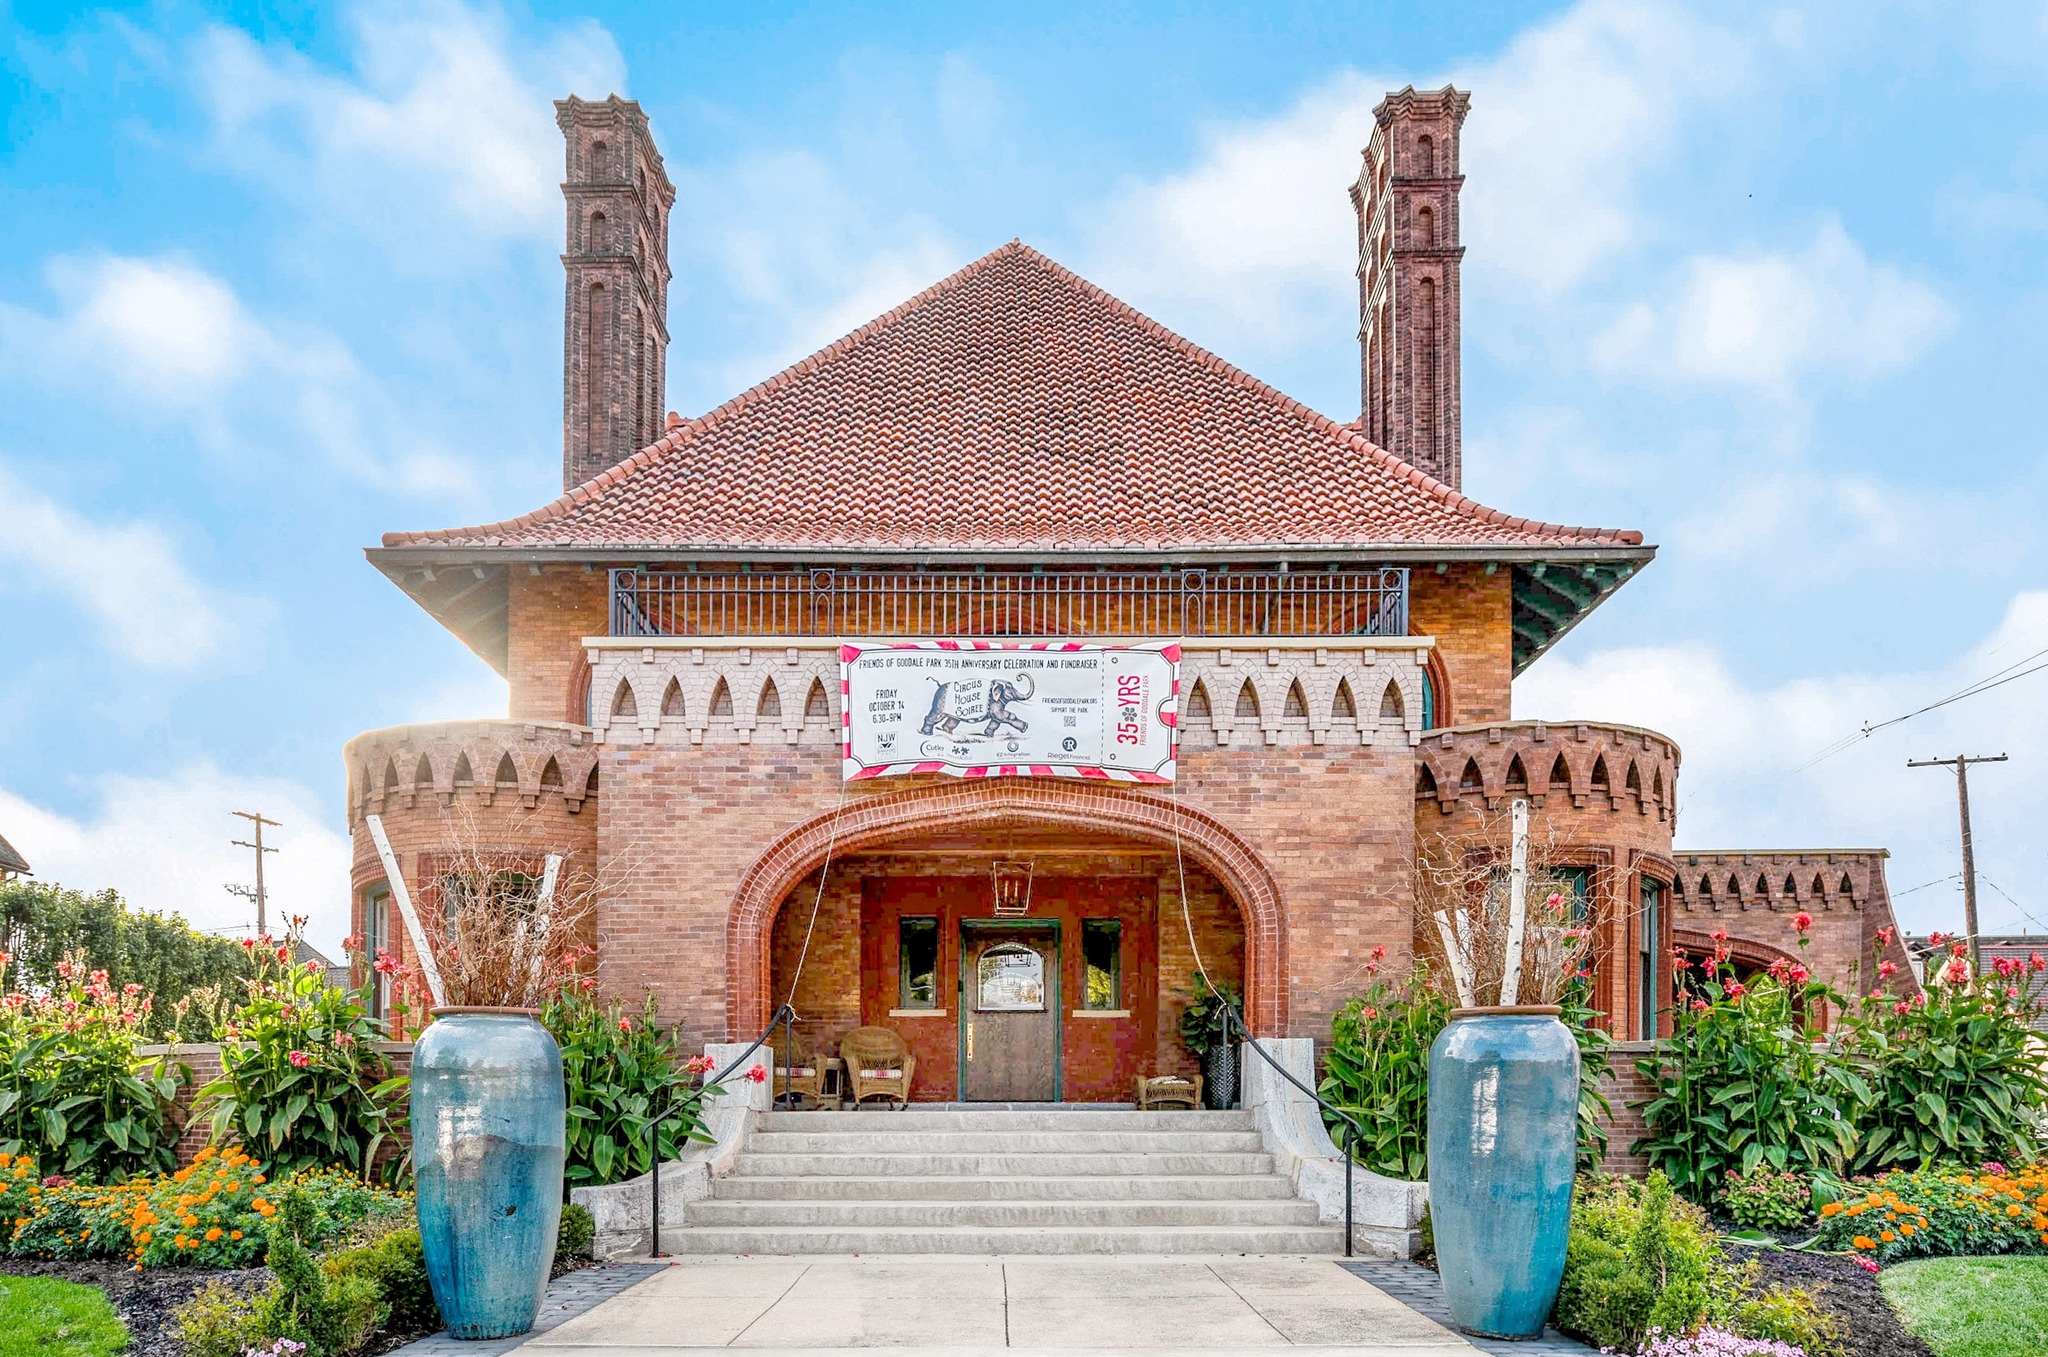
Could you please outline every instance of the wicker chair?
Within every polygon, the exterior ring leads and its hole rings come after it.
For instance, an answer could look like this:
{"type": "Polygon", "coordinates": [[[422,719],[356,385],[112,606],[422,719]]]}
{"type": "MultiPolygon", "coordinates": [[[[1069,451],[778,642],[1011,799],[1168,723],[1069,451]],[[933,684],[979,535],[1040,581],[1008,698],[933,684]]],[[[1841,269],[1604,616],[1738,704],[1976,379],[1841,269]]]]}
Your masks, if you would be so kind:
{"type": "Polygon", "coordinates": [[[888,1098],[899,1108],[906,1106],[916,1063],[915,1057],[898,1034],[888,1028],[865,1026],[848,1032],[841,1045],[845,1084],[856,1109],[869,1097],[888,1098]]]}
{"type": "Polygon", "coordinates": [[[807,1108],[823,1105],[825,1075],[822,1062],[804,1054],[801,1044],[791,1032],[787,1055],[776,1051],[774,1066],[775,1080],[775,1101],[777,1105],[789,1105],[789,1101],[797,1097],[805,1098],[807,1108]]]}
{"type": "Polygon", "coordinates": [[[1200,1075],[1188,1077],[1171,1075],[1151,1077],[1140,1075],[1136,1077],[1136,1103],[1140,1112],[1171,1105],[1177,1105],[1190,1109],[1201,1107],[1202,1080],[1200,1075]]]}

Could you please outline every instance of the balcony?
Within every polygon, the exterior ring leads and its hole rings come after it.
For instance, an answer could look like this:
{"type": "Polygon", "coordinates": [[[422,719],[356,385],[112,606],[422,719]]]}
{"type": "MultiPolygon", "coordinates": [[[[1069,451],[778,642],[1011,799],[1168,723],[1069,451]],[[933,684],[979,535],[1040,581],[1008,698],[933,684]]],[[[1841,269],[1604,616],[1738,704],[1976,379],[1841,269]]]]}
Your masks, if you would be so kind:
{"type": "Polygon", "coordinates": [[[610,571],[610,634],[615,637],[734,636],[1206,637],[1407,636],[1409,570],[1386,567],[1367,570],[980,571],[976,570],[886,571],[799,570],[722,573],[615,568],[610,571]]]}

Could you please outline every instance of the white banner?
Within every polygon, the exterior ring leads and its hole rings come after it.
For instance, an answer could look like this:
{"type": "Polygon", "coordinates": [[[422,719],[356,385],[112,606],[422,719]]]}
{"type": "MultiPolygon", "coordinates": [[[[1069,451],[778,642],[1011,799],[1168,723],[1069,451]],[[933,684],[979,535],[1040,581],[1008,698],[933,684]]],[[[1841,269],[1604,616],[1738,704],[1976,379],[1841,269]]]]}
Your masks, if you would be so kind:
{"type": "Polygon", "coordinates": [[[1029,642],[930,640],[898,643],[848,643],[841,645],[844,777],[851,780],[898,774],[941,773],[965,777],[1046,776],[1152,783],[1172,782],[1175,776],[1179,642],[1161,642],[1121,646],[1059,641],[1029,642]]]}

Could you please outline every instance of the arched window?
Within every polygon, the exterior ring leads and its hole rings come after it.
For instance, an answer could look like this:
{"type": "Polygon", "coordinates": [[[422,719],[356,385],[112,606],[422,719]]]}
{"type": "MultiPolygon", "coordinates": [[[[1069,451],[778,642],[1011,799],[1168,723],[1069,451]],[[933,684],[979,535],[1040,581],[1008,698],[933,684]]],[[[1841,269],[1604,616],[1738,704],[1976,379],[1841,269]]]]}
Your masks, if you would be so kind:
{"type": "Polygon", "coordinates": [[[1421,677],[1422,717],[1422,727],[1426,730],[1437,728],[1438,723],[1436,719],[1437,705],[1436,683],[1432,674],[1426,668],[1421,677]]]}
{"type": "Polygon", "coordinates": [[[1418,138],[1417,149],[1418,169],[1422,177],[1434,177],[1436,173],[1433,138],[1426,133],[1418,138]]]}
{"type": "Polygon", "coordinates": [[[1422,207],[1417,214],[1417,242],[1424,247],[1432,247],[1436,244],[1434,213],[1429,207],[1422,207]]]}

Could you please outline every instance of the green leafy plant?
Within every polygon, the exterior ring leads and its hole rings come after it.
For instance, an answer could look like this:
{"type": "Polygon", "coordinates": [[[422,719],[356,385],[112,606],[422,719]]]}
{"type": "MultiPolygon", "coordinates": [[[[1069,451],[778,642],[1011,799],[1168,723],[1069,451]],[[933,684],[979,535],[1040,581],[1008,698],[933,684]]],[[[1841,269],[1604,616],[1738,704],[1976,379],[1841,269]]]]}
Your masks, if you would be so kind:
{"type": "Polygon", "coordinates": [[[1805,1222],[1812,1214],[1812,1184],[1808,1177],[1799,1173],[1775,1170],[1761,1165],[1745,1173],[1731,1170],[1727,1175],[1722,1191],[1722,1200],[1732,1218],[1743,1227],[1765,1229],[1791,1229],[1805,1222]]]}
{"type": "MultiPolygon", "coordinates": [[[[1842,999],[1802,966],[1783,962],[1746,983],[1730,968],[1726,930],[1715,932],[1717,951],[1697,975],[1680,966],[1671,1038],[1637,1064],[1655,1092],[1641,1110],[1650,1134],[1635,1145],[1692,1202],[1712,1201],[1731,1171],[1744,1175],[1761,1167],[1805,1173],[1837,1171],[1856,1141],[1848,1111],[1869,1091],[1860,1076],[1819,1038],[1816,1014],[1842,999]]],[[[1803,946],[1811,919],[1801,913],[1792,922],[1803,946]]]]}
{"type": "Polygon", "coordinates": [[[1565,1273],[1554,1321],[1562,1330],[1617,1350],[1632,1351],[1655,1331],[1676,1336],[1710,1323],[1745,1338],[1791,1343],[1818,1357],[1840,1351],[1833,1326],[1809,1295],[1794,1287],[1762,1287],[1757,1266],[1731,1264],[1702,1210],[1674,1197],[1669,1179],[1654,1170],[1646,1182],[1595,1175],[1581,1178],[1575,1198],[1565,1273]]]}
{"type": "MultiPolygon", "coordinates": [[[[1911,1000],[1876,992],[1864,998],[1845,1036],[1845,1047],[1863,1085],[1849,1109],[1856,1133],[1846,1168],[1861,1175],[1896,1168],[1923,1168],[1943,1159],[1974,1164],[1990,1160],[2023,1162],[2042,1152],[2041,1127],[2048,1110],[2048,1078],[2031,1046],[2035,1008],[2029,999],[2029,963],[2001,957],[1992,975],[1970,980],[1960,943],[1949,957],[1931,966],[1933,981],[1911,1000]]],[[[2037,954],[2031,970],[2048,965],[2037,954]]]]}
{"type": "Polygon", "coordinates": [[[1572,1031],[1580,1051],[1580,1075],[1577,1114],[1577,1166],[1580,1172],[1592,1172],[1604,1161],[1608,1140],[1605,1120],[1612,1108],[1603,1088],[1611,1071],[1612,1034],[1602,1025],[1604,1015],[1593,1006],[1591,980],[1581,975],[1565,987],[1560,996],[1561,1020],[1572,1031]]]}
{"type": "Polygon", "coordinates": [[[1179,1032],[1188,1050],[1199,1057],[1231,1040],[1230,1012],[1242,1013],[1242,994],[1238,987],[1226,982],[1212,988],[1199,972],[1189,993],[1190,1002],[1179,1018],[1179,1032]]]}
{"type": "Polygon", "coordinates": [[[228,1015],[223,1028],[222,1074],[199,1091],[198,1106],[210,1111],[213,1142],[238,1142],[282,1173],[301,1167],[346,1166],[366,1176],[379,1170],[378,1152],[393,1135],[402,1112],[402,1080],[391,1080],[389,1063],[376,1046],[385,1029],[368,1012],[368,990],[330,987],[319,963],[293,964],[293,934],[282,944],[266,938],[245,943],[255,964],[244,1001],[228,1015]]]}
{"type": "Polygon", "coordinates": [[[330,1253],[321,1259],[321,1266],[331,1285],[351,1276],[367,1278],[386,1313],[382,1326],[403,1333],[427,1332],[440,1327],[440,1313],[431,1293],[420,1236],[416,1226],[393,1229],[373,1240],[330,1253]]]}
{"type": "MultiPolygon", "coordinates": [[[[1436,1036],[1448,1022],[1452,1001],[1431,981],[1427,965],[1420,963],[1402,980],[1375,979],[1362,995],[1355,996],[1335,1015],[1319,1093],[1325,1100],[1351,1114],[1366,1132],[1352,1149],[1359,1164],[1389,1176],[1417,1182],[1427,1176],[1427,1100],[1429,1051],[1436,1036]]],[[[1348,1131],[1340,1119],[1325,1114],[1332,1135],[1341,1145],[1348,1131]]]]}
{"type": "Polygon", "coordinates": [[[541,1020],[561,1047],[568,1101],[565,1185],[608,1184],[650,1171],[656,1158],[646,1130],[660,1112],[672,1112],[659,1130],[659,1160],[673,1160],[688,1143],[711,1139],[703,1129],[701,1103],[684,1104],[685,1097],[698,1088],[709,1064],[701,1058],[681,1059],[672,1036],[659,1027],[656,1000],[648,994],[637,1016],[629,1016],[621,1004],[601,1005],[581,983],[557,992],[544,1007],[541,1020]]]}
{"type": "MultiPolygon", "coordinates": [[[[173,1061],[139,1054],[143,1028],[153,1004],[137,985],[116,988],[105,970],[89,970],[81,957],[73,955],[56,963],[58,987],[34,997],[17,992],[0,999],[0,1154],[35,1156],[49,1171],[115,1182],[134,1174],[169,1170],[175,1161],[170,1112],[185,1069],[173,1061]]],[[[0,971],[10,964],[9,954],[0,952],[0,971]]]]}

